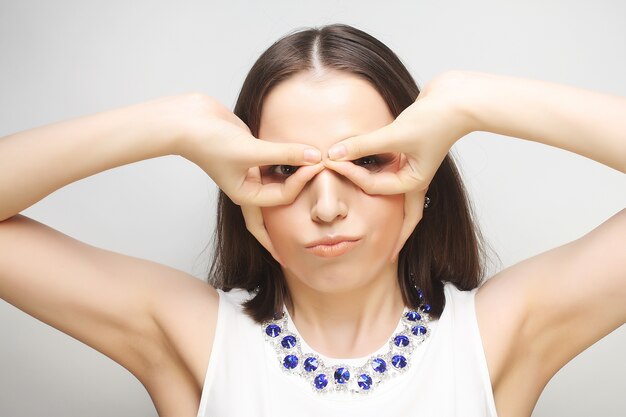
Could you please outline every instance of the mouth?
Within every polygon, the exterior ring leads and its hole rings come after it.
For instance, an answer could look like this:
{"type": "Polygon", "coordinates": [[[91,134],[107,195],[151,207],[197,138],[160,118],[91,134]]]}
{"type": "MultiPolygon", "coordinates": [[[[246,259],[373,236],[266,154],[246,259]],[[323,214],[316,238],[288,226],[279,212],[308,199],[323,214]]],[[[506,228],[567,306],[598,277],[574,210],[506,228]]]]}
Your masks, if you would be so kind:
{"type": "Polygon", "coordinates": [[[317,256],[322,257],[335,257],[343,255],[351,250],[360,243],[360,238],[355,240],[346,240],[338,241],[327,244],[318,244],[311,246],[307,247],[307,251],[317,256]]]}

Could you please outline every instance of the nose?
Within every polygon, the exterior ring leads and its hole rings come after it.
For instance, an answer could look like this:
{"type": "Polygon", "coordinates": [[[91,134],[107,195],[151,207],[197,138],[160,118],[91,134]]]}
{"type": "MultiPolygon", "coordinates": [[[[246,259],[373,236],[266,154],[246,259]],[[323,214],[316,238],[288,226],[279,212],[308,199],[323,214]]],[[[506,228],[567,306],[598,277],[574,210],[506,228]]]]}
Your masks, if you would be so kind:
{"type": "Polygon", "coordinates": [[[311,201],[311,218],[314,222],[321,223],[331,223],[337,220],[345,218],[348,214],[348,201],[350,194],[354,187],[352,182],[338,173],[326,167],[320,172],[307,184],[311,201]]]}

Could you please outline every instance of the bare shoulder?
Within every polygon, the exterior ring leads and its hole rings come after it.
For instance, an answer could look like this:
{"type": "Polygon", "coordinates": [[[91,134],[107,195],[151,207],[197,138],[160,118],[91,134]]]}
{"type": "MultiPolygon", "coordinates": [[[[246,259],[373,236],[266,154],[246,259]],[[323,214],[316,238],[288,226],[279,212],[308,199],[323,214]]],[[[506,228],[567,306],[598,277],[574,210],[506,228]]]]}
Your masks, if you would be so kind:
{"type": "Polygon", "coordinates": [[[154,262],[98,248],[79,241],[33,219],[18,215],[0,223],[0,297],[30,315],[83,342],[119,363],[136,376],[147,388],[160,412],[173,405],[171,398],[178,396],[192,406],[198,400],[212,346],[219,302],[216,290],[206,283],[182,271],[154,262]]]}
{"type": "Polygon", "coordinates": [[[626,322],[626,260],[622,251],[626,244],[626,210],[622,210],[581,238],[530,258],[502,271],[487,281],[478,291],[476,297],[476,312],[497,405],[511,411],[497,410],[504,415],[529,415],[546,384],[562,367],[581,352],[626,322]],[[526,414],[520,414],[520,410],[527,410],[526,414]]]}

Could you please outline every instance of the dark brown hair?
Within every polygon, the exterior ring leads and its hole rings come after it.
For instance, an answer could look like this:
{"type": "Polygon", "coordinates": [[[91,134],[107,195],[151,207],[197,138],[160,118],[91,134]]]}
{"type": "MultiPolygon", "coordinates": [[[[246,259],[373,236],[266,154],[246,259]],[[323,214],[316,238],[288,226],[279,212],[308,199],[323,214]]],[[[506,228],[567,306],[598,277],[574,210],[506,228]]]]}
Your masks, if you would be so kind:
{"type": "MultiPolygon", "coordinates": [[[[395,117],[415,101],[421,91],[401,61],[388,47],[367,33],[347,25],[335,24],[317,28],[312,28],[291,33],[278,40],[259,57],[244,81],[234,112],[250,129],[253,135],[258,136],[263,100],[273,87],[295,74],[305,71],[325,69],[344,71],[360,77],[371,83],[382,96],[395,117]]],[[[417,308],[419,301],[409,275],[414,274],[416,284],[422,289],[431,309],[431,317],[439,317],[445,305],[443,281],[452,282],[460,290],[470,290],[479,286],[483,276],[484,254],[482,240],[474,221],[463,184],[452,158],[448,154],[439,168],[428,188],[429,207],[400,252],[398,260],[398,278],[406,306],[417,308]]],[[[274,312],[280,312],[289,295],[280,265],[247,230],[240,207],[220,190],[215,234],[216,248],[209,275],[209,282],[217,288],[227,291],[236,287],[257,292],[244,306],[246,313],[259,323],[272,318],[274,312]]]]}

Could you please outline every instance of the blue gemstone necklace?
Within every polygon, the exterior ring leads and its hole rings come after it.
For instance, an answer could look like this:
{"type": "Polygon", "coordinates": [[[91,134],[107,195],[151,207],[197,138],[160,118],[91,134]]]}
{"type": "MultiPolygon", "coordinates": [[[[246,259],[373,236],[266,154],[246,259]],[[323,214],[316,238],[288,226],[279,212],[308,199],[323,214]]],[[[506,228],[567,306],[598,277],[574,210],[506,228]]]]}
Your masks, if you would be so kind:
{"type": "MultiPolygon", "coordinates": [[[[394,334],[390,339],[388,348],[385,353],[372,355],[361,366],[356,366],[345,364],[326,365],[320,356],[314,353],[302,351],[300,336],[288,330],[288,314],[283,310],[282,317],[266,322],[262,326],[263,331],[266,341],[272,345],[276,351],[280,368],[286,373],[299,376],[309,382],[314,392],[321,394],[333,392],[340,392],[364,395],[370,393],[383,382],[407,371],[410,366],[411,354],[415,348],[426,340],[430,334],[429,321],[430,305],[422,302],[417,310],[410,310],[405,307],[401,320],[402,330],[394,334]]],[[[419,299],[423,301],[423,292],[418,288],[419,299]]]]}

